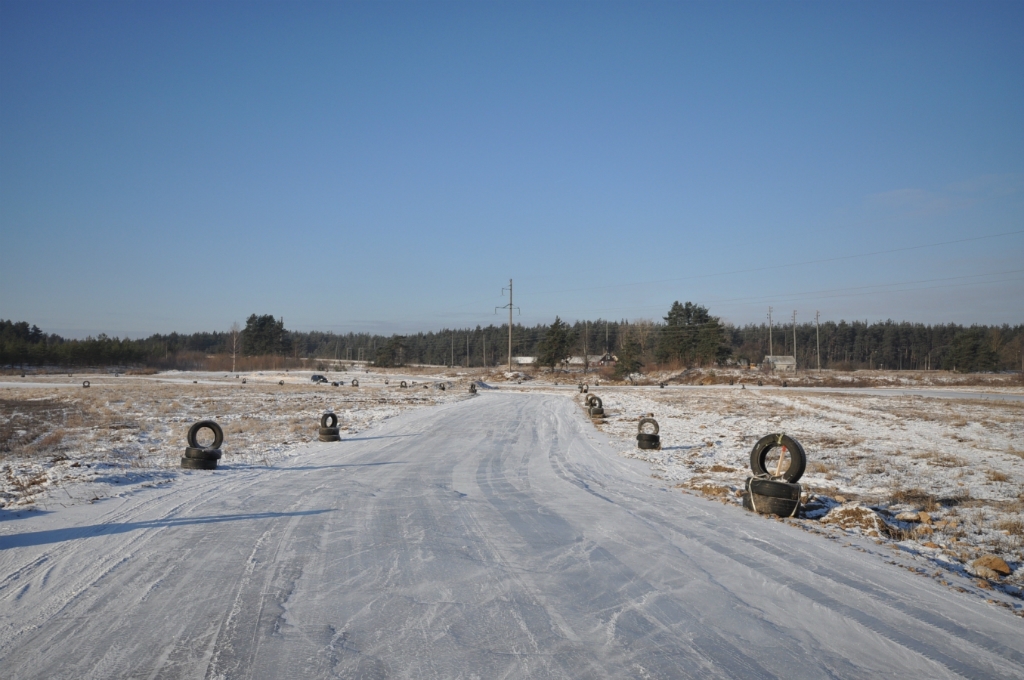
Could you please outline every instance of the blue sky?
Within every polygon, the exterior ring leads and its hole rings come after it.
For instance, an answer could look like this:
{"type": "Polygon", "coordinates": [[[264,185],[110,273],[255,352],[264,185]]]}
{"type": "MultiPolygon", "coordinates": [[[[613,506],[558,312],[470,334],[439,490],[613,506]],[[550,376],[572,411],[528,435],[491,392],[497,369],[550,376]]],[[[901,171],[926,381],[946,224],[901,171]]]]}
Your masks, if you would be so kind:
{"type": "Polygon", "coordinates": [[[521,322],[592,318],[659,318],[675,300],[700,302],[731,323],[759,322],[771,304],[779,318],[875,319],[971,323],[1022,323],[1024,307],[1024,3],[764,3],[356,3],[12,2],[0,1],[0,318],[26,320],[67,335],[223,330],[252,313],[282,315],[288,328],[391,333],[500,323],[501,289],[514,277],[521,322]]]}

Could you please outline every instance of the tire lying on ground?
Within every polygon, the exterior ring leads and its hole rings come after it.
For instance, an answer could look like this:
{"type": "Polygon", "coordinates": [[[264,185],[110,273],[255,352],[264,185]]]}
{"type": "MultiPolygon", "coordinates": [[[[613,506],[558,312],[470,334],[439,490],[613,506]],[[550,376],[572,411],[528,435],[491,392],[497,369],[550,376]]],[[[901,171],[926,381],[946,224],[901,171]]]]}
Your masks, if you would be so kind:
{"type": "Polygon", "coordinates": [[[407,384],[405,380],[401,381],[400,386],[401,388],[405,388],[409,386],[407,384]]]}
{"type": "Polygon", "coordinates": [[[87,379],[86,381],[83,381],[83,388],[87,388],[90,387],[90,383],[87,379]]]}
{"type": "Polygon", "coordinates": [[[322,442],[332,442],[341,441],[339,429],[336,427],[320,427],[318,433],[318,439],[322,442]]]}
{"type": "Polygon", "coordinates": [[[279,380],[279,385],[283,386],[284,385],[284,381],[282,379],[280,382],[279,380]]]}
{"type": "Polygon", "coordinates": [[[760,515],[777,515],[780,517],[795,517],[800,507],[800,499],[795,500],[783,498],[777,498],[746,492],[743,496],[743,507],[760,515]]]}
{"type": "Polygon", "coordinates": [[[591,418],[604,418],[605,416],[604,410],[602,406],[598,405],[590,407],[589,412],[591,418]]]}
{"type": "Polygon", "coordinates": [[[189,447],[194,448],[219,449],[224,439],[223,429],[214,421],[210,420],[202,420],[193,424],[188,431],[186,439],[189,447]],[[210,446],[204,447],[200,447],[196,439],[198,432],[203,429],[208,429],[212,431],[214,436],[214,441],[210,446]]]}
{"type": "Polygon", "coordinates": [[[660,437],[658,434],[638,433],[637,440],[638,448],[643,449],[661,449],[660,441],[660,437]]]}
{"type": "Polygon", "coordinates": [[[200,459],[185,457],[181,457],[181,468],[186,469],[215,470],[217,467],[217,459],[200,459]]]}
{"type": "Polygon", "coordinates": [[[351,386],[354,387],[359,387],[359,383],[358,379],[353,379],[351,383],[351,386]]]}
{"type": "Polygon", "coordinates": [[[601,398],[596,395],[591,394],[587,399],[586,402],[588,406],[592,407],[603,408],[603,403],[601,398]]]}
{"type": "Polygon", "coordinates": [[[806,455],[801,445],[794,439],[784,433],[765,435],[754,445],[750,457],[751,470],[756,477],[781,477],[785,482],[796,483],[802,476],[806,468],[806,455]],[[775,466],[767,466],[766,462],[770,451],[780,447],[785,447],[789,460],[789,465],[776,475],[775,466]]]}
{"type": "Polygon", "coordinates": [[[323,414],[320,420],[321,429],[327,428],[330,429],[336,429],[338,424],[338,418],[336,414],[329,412],[323,414]]]}
{"type": "Polygon", "coordinates": [[[748,478],[746,485],[746,490],[759,496],[775,498],[794,501],[799,501],[802,493],[802,485],[795,483],[791,483],[775,480],[756,478],[748,478]]]}
{"type": "Polygon", "coordinates": [[[221,459],[222,453],[219,449],[207,448],[199,448],[188,446],[186,448],[184,458],[187,458],[195,460],[211,460],[215,461],[221,459]]]}

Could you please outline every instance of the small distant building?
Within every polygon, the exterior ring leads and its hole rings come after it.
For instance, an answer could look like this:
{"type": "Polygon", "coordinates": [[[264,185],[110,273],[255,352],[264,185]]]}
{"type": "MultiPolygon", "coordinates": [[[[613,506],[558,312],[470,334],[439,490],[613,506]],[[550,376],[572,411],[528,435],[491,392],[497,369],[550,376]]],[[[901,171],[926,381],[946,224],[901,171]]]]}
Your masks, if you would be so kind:
{"type": "Polygon", "coordinates": [[[775,371],[784,372],[796,372],[796,360],[794,356],[766,355],[764,359],[763,366],[775,371]]]}
{"type": "Polygon", "coordinates": [[[603,359],[603,355],[587,355],[586,362],[584,360],[584,356],[580,355],[568,357],[567,365],[572,366],[583,366],[585,363],[590,366],[598,366],[603,359]]]}
{"type": "Polygon", "coordinates": [[[536,361],[536,357],[524,356],[516,356],[512,358],[514,364],[519,365],[533,365],[536,361]]]}

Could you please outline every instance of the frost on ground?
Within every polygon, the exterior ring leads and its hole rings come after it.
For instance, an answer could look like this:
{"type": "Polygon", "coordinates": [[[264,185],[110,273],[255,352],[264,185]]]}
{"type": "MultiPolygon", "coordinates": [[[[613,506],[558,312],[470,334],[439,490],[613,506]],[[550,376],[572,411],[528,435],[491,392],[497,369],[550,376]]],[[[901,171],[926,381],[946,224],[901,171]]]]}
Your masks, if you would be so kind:
{"type": "Polygon", "coordinates": [[[343,439],[410,408],[433,405],[465,398],[466,389],[438,389],[439,383],[448,376],[408,376],[405,390],[399,386],[403,377],[364,373],[343,375],[345,386],[313,385],[308,372],[259,373],[234,375],[172,372],[149,376],[113,376],[39,377],[20,382],[25,386],[0,388],[0,511],[32,506],[90,500],[122,492],[126,487],[171,482],[179,475],[195,473],[179,469],[188,428],[198,420],[213,419],[221,425],[225,434],[221,467],[271,465],[300,445],[317,439],[320,415],[329,410],[337,414],[343,439]],[[353,376],[361,381],[358,389],[351,386],[353,376]],[[80,386],[86,378],[92,383],[87,389],[80,386]]]}
{"type": "Polygon", "coordinates": [[[995,588],[1020,599],[1024,583],[1024,401],[787,392],[779,389],[743,389],[731,388],[657,390],[600,389],[608,419],[598,427],[622,440],[621,455],[650,462],[655,475],[677,487],[739,505],[753,444],[765,434],[784,432],[796,438],[805,448],[809,463],[803,479],[806,507],[798,522],[806,529],[836,535],[861,534],[932,563],[940,580],[953,572],[968,577],[981,592],[995,588]],[[662,450],[639,450],[635,442],[638,417],[653,412],[661,427],[662,450]]]}

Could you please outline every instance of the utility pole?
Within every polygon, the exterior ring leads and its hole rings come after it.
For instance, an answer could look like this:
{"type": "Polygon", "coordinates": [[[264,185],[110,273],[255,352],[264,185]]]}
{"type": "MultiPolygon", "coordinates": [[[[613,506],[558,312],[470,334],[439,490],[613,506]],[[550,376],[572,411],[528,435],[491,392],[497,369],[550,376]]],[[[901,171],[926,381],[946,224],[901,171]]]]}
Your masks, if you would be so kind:
{"type": "Polygon", "coordinates": [[[466,362],[466,367],[469,368],[470,358],[470,335],[468,332],[466,338],[467,343],[466,362]]]}
{"type": "Polygon", "coordinates": [[[450,366],[454,367],[454,345],[455,333],[456,332],[452,331],[451,336],[451,359],[450,366]]]}
{"type": "MultiPolygon", "coordinates": [[[[518,309],[513,306],[513,281],[511,278],[508,289],[509,293],[509,301],[508,305],[495,308],[495,313],[497,313],[497,309],[502,309],[507,307],[509,311],[508,340],[508,371],[512,372],[512,329],[513,309],[518,309]]],[[[504,293],[504,289],[502,289],[502,294],[504,293]]]]}
{"type": "Polygon", "coordinates": [[[584,371],[585,375],[588,372],[589,364],[588,345],[587,338],[589,330],[589,322],[585,320],[584,347],[584,355],[583,359],[584,367],[584,371]]]}
{"type": "Polygon", "coordinates": [[[794,372],[796,369],[797,344],[796,333],[796,315],[797,313],[795,309],[793,312],[792,319],[794,342],[793,352],[794,362],[794,372]]]}
{"type": "Polygon", "coordinates": [[[769,331],[769,356],[774,356],[773,350],[772,337],[772,313],[773,309],[770,305],[768,309],[769,331]]]}
{"type": "Polygon", "coordinates": [[[816,323],[816,343],[817,365],[817,369],[820,374],[821,369],[820,362],[820,332],[819,317],[819,313],[817,310],[815,317],[816,323]]]}

